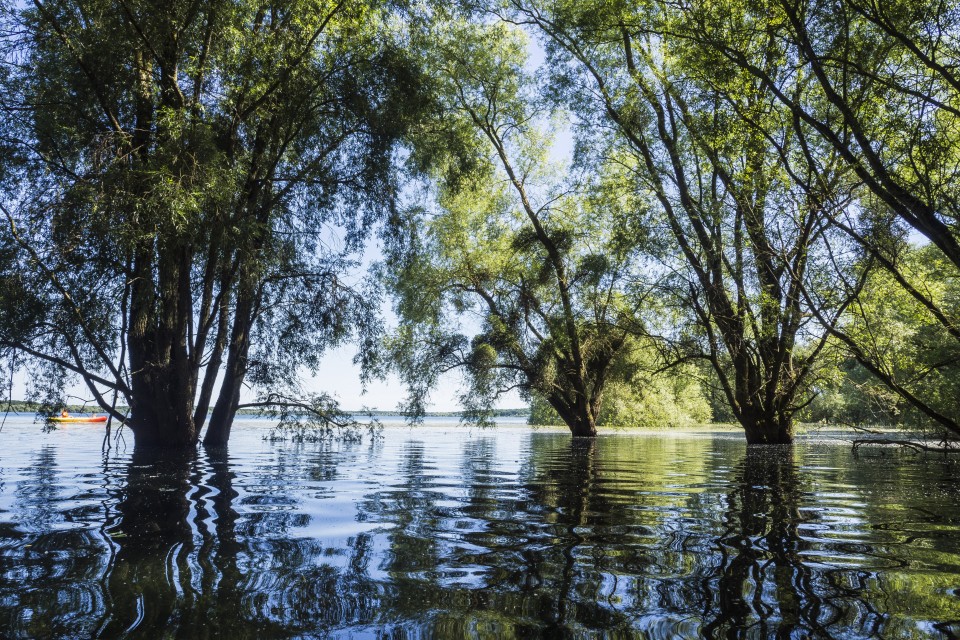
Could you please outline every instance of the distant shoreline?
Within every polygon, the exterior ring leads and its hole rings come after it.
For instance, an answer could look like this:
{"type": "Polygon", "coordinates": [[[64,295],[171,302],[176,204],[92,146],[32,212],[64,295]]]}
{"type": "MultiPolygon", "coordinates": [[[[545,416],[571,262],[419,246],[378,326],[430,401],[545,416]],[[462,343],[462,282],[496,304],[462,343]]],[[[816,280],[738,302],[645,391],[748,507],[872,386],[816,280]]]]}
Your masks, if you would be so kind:
{"type": "MultiPolygon", "coordinates": [[[[409,414],[397,411],[379,410],[374,410],[368,411],[362,410],[360,411],[345,411],[344,413],[354,416],[400,416],[407,417],[409,414]]],[[[512,409],[494,410],[491,417],[529,417],[530,413],[530,409],[525,408],[521,409],[512,409]]],[[[463,417],[465,412],[461,411],[445,412],[433,412],[429,411],[424,414],[425,417],[463,417]]]]}
{"type": "MultiPolygon", "coordinates": [[[[39,403],[24,401],[13,401],[8,404],[0,402],[0,412],[21,413],[35,413],[44,407],[39,403]]],[[[408,417],[408,414],[395,410],[344,410],[345,414],[356,417],[367,416],[375,417],[386,416],[399,416],[408,417]]],[[[530,413],[530,408],[518,408],[516,409],[502,409],[494,410],[492,414],[493,418],[510,417],[528,417],[530,413]]],[[[68,412],[77,414],[92,413],[105,413],[97,406],[70,404],[66,408],[68,412]]],[[[451,411],[445,412],[429,411],[425,413],[425,417],[461,417],[466,413],[463,411],[451,411]]],[[[257,409],[239,409],[236,414],[241,416],[258,415],[262,412],[257,409]]],[[[126,413],[129,409],[125,406],[117,406],[116,410],[121,413],[126,413]]],[[[50,413],[58,412],[61,407],[50,409],[50,413]]]]}

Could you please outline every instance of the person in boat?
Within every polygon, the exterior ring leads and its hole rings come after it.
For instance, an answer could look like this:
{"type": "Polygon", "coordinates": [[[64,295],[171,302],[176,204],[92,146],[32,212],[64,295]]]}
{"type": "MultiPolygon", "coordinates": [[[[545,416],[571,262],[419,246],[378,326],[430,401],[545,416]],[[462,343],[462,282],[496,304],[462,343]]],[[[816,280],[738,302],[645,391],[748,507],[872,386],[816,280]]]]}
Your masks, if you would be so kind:
{"type": "Polygon", "coordinates": [[[65,408],[61,410],[60,417],[65,418],[70,417],[70,415],[66,408],[65,408]]]}

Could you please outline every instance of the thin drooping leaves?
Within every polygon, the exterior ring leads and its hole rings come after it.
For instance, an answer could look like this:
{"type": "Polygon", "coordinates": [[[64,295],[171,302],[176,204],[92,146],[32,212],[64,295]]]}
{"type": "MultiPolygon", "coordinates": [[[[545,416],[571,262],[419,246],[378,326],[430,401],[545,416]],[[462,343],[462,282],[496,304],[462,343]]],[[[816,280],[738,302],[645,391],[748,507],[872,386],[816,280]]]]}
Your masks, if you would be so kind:
{"type": "Polygon", "coordinates": [[[130,407],[129,423],[139,443],[191,444],[207,423],[207,443],[226,443],[244,383],[252,383],[265,394],[295,392],[302,370],[316,367],[324,347],[377,330],[377,300],[349,275],[372,225],[388,216],[396,188],[392,151],[422,104],[413,56],[406,55],[389,6],[375,3],[291,2],[78,3],[69,1],[38,2],[6,12],[3,177],[12,187],[3,201],[3,296],[14,301],[0,330],[3,347],[29,357],[53,380],[65,372],[78,374],[101,409],[120,419],[118,404],[130,407]]]}
{"type": "Polygon", "coordinates": [[[427,227],[417,254],[395,269],[391,280],[402,322],[393,348],[412,390],[415,409],[440,372],[462,367],[469,373],[470,387],[463,400],[474,417],[483,418],[496,398],[511,388],[546,400],[576,436],[594,436],[604,390],[617,361],[624,356],[628,337],[642,331],[642,316],[627,290],[637,283],[639,236],[624,243],[625,221],[638,213],[621,209],[623,203],[599,188],[586,197],[569,175],[556,174],[544,155],[550,140],[543,134],[551,119],[549,111],[539,108],[531,91],[534,85],[522,68],[525,52],[516,30],[502,25],[451,24],[435,40],[448,124],[473,136],[477,170],[467,180],[444,181],[439,190],[436,210],[418,212],[427,227]],[[471,314],[480,320],[480,330],[471,340],[459,330],[454,319],[471,314]]]}

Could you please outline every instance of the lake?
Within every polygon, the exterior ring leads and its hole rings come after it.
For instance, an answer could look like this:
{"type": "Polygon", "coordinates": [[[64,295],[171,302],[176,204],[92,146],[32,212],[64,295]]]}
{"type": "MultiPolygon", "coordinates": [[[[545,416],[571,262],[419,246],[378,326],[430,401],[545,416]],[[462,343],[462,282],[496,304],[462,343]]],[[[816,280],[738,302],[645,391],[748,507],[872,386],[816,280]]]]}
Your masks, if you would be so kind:
{"type": "Polygon", "coordinates": [[[866,448],[855,458],[848,444],[826,434],[806,436],[792,447],[748,448],[737,433],[611,433],[591,443],[575,442],[562,430],[528,428],[519,420],[506,420],[496,429],[466,428],[448,420],[431,420],[423,427],[386,426],[380,438],[322,443],[270,442],[262,438],[269,425],[261,420],[238,420],[228,451],[203,451],[159,461],[120,442],[102,453],[102,427],[75,424],[47,434],[28,417],[10,417],[0,432],[0,636],[12,638],[467,638],[960,638],[960,465],[944,457],[866,448]]]}

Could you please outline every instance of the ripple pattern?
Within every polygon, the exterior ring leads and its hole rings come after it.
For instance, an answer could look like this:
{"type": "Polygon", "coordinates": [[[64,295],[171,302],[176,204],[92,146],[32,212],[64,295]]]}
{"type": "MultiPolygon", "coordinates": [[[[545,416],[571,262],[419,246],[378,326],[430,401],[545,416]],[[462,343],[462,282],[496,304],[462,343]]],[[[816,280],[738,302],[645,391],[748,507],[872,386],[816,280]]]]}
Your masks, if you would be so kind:
{"type": "Polygon", "coordinates": [[[63,430],[46,435],[26,419],[6,424],[0,472],[0,631],[3,637],[342,638],[952,638],[960,636],[960,474],[958,464],[930,456],[851,457],[849,447],[821,438],[786,447],[749,448],[730,435],[622,433],[602,436],[593,443],[572,442],[565,432],[510,426],[485,431],[449,425],[386,429],[382,440],[318,444],[267,442],[260,437],[269,425],[253,420],[239,423],[229,451],[204,451],[160,459],[146,451],[102,451],[95,431],[63,430]]]}

